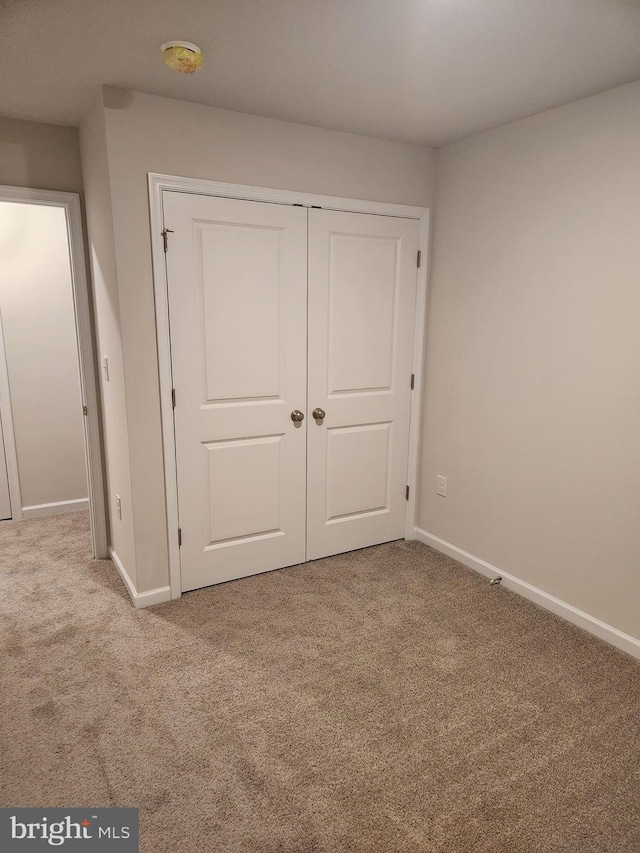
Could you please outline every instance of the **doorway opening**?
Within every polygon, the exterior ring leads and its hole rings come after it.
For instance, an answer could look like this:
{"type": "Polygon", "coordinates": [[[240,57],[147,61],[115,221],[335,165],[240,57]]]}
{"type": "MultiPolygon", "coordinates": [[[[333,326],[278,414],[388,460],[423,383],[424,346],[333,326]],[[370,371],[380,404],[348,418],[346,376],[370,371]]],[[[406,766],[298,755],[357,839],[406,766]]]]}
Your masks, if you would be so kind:
{"type": "Polygon", "coordinates": [[[107,537],[99,414],[90,303],[85,267],[84,244],[78,194],[9,187],[0,188],[0,520],[15,520],[89,509],[94,558],[107,558],[107,537]]]}

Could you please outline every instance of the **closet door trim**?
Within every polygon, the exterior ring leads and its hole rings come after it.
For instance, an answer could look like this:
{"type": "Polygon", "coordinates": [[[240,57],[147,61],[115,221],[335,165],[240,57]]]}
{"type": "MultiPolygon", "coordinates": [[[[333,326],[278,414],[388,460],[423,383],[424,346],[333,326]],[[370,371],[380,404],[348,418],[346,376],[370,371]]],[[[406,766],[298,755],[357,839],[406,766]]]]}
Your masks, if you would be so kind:
{"type": "Polygon", "coordinates": [[[160,392],[171,596],[175,599],[181,597],[180,554],[178,519],[177,471],[176,465],[168,294],[165,255],[165,236],[170,246],[170,235],[164,235],[163,192],[169,191],[328,209],[347,212],[363,213],[412,219],[420,222],[420,264],[418,271],[413,358],[414,387],[411,398],[409,453],[407,484],[409,488],[405,529],[405,539],[415,539],[417,475],[421,413],[424,341],[426,316],[429,225],[429,212],[428,208],[312,194],[149,173],[148,180],[156,323],[160,392]]]}

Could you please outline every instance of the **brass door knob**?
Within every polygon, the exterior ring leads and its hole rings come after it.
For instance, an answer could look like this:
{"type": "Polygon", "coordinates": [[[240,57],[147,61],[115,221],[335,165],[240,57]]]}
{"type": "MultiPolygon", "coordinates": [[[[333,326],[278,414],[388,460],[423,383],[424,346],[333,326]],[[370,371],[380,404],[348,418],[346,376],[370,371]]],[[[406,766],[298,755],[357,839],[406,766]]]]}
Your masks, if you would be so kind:
{"type": "Polygon", "coordinates": [[[298,422],[302,422],[304,419],[304,413],[299,410],[296,409],[292,411],[290,416],[292,421],[295,423],[298,422]]]}
{"type": "Polygon", "coordinates": [[[321,408],[315,408],[312,413],[313,417],[316,421],[320,421],[324,419],[326,415],[325,411],[321,408]]]}

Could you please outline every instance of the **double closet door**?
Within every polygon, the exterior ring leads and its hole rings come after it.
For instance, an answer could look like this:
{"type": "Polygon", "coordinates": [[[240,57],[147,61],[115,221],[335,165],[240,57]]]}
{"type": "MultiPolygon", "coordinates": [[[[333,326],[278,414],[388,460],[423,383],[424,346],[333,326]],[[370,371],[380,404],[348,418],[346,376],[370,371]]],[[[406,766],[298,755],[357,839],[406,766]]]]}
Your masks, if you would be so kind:
{"type": "Polygon", "coordinates": [[[184,591],[404,537],[411,381],[419,226],[416,220],[215,197],[168,191],[164,192],[164,223],[172,232],[166,254],[173,382],[182,587],[184,591]]]}

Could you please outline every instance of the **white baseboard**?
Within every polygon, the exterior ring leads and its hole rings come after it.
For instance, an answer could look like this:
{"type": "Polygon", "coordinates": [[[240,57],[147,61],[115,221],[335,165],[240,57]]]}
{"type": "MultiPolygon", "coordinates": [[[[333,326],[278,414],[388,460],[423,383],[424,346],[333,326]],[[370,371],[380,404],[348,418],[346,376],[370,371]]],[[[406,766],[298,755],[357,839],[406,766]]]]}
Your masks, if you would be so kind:
{"type": "Polygon", "coordinates": [[[169,586],[158,588],[142,593],[137,592],[125,568],[113,548],[109,548],[109,552],[111,559],[124,583],[135,609],[139,609],[163,603],[171,600],[171,591],[169,586]]]}
{"type": "Polygon", "coordinates": [[[498,576],[502,578],[501,585],[521,595],[529,600],[574,624],[603,640],[635,657],[640,659],[640,640],[630,636],[561,600],[515,577],[436,536],[416,527],[415,532],[416,539],[487,577],[494,578],[498,576]]]}
{"type": "Polygon", "coordinates": [[[54,515],[85,510],[89,510],[89,503],[88,498],[80,499],[49,503],[22,507],[22,517],[26,519],[30,518],[54,515]]]}

